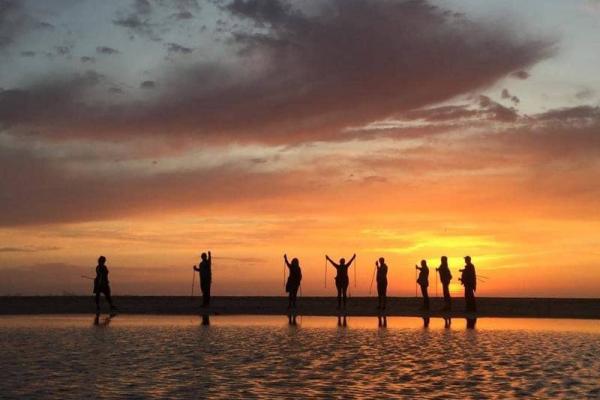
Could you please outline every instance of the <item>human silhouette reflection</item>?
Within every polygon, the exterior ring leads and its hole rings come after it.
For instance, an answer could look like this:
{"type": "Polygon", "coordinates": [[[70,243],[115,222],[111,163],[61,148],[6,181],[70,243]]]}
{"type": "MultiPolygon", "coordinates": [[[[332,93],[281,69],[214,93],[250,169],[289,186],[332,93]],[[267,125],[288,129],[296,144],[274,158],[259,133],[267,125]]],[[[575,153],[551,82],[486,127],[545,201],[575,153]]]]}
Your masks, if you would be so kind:
{"type": "Polygon", "coordinates": [[[423,319],[423,326],[424,328],[428,328],[430,323],[430,317],[422,317],[423,319]]]}
{"type": "Polygon", "coordinates": [[[112,319],[112,317],[110,316],[105,317],[101,320],[100,321],[100,316],[101,315],[97,314],[94,319],[94,325],[100,327],[108,327],[112,319]]]}
{"type": "Polygon", "coordinates": [[[475,329],[476,325],[477,319],[478,318],[468,317],[466,319],[466,328],[469,329],[475,329]]]}
{"type": "Polygon", "coordinates": [[[451,317],[443,317],[444,321],[444,328],[449,329],[451,326],[451,317]]]}
{"type": "Polygon", "coordinates": [[[338,304],[337,308],[340,309],[343,301],[343,306],[345,310],[346,307],[347,291],[349,284],[348,270],[355,259],[356,254],[354,254],[347,264],[344,258],[339,259],[339,264],[335,263],[330,257],[326,255],[326,259],[336,270],[336,275],[335,280],[337,291],[337,296],[338,304]]]}
{"type": "Polygon", "coordinates": [[[379,315],[378,316],[378,327],[385,328],[387,328],[387,317],[385,314],[381,314],[379,315]]]}
{"type": "Polygon", "coordinates": [[[346,327],[347,325],[347,316],[345,315],[338,315],[337,319],[337,323],[338,327],[346,327]]]}
{"type": "Polygon", "coordinates": [[[288,316],[288,324],[291,325],[297,325],[297,315],[295,314],[289,313],[288,316]]]}
{"type": "Polygon", "coordinates": [[[422,260],[420,267],[415,264],[415,268],[420,271],[417,281],[421,289],[422,294],[423,298],[423,310],[429,310],[429,305],[430,305],[428,293],[428,285],[429,269],[427,265],[426,260],[422,260]]]}
{"type": "Polygon", "coordinates": [[[209,314],[203,314],[202,316],[202,320],[201,324],[204,326],[209,326],[210,324],[210,319],[209,314]]]}

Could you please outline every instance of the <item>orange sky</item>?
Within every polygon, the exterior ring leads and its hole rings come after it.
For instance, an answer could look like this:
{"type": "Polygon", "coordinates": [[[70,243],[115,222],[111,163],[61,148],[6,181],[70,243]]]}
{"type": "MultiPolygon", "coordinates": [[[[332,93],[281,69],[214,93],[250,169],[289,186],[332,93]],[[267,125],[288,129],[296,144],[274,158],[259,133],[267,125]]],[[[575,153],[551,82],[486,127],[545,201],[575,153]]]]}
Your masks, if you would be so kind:
{"type": "Polygon", "coordinates": [[[414,295],[414,265],[423,259],[436,268],[442,255],[449,256],[455,294],[463,256],[471,255],[480,275],[479,296],[600,297],[600,212],[600,86],[594,66],[600,63],[597,5],[587,1],[549,3],[534,1],[518,6],[505,2],[427,1],[419,2],[367,1],[273,2],[270,8],[250,0],[197,6],[192,0],[173,9],[165,2],[144,2],[145,6],[82,1],[67,10],[16,1],[0,13],[0,176],[0,294],[89,294],[91,284],[80,275],[93,275],[98,255],[106,255],[115,294],[189,294],[192,269],[202,251],[211,249],[214,256],[214,295],[283,295],[282,254],[299,258],[303,272],[303,295],[334,295],[332,268],[324,289],[324,254],[336,259],[358,253],[357,284],[351,283],[351,295],[368,295],[375,260],[383,255],[389,264],[390,295],[414,295]],[[145,20],[144,27],[125,23],[145,20]]]}

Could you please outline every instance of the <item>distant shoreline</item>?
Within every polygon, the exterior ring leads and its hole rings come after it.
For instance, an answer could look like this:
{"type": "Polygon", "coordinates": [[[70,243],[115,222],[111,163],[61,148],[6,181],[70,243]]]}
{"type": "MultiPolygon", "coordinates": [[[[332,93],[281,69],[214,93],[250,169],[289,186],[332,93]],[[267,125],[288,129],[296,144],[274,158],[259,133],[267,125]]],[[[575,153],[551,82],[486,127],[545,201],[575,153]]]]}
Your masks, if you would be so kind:
{"type": "MultiPolygon", "coordinates": [[[[116,296],[115,301],[121,314],[194,315],[204,314],[217,315],[287,315],[287,297],[236,297],[232,296],[214,297],[210,309],[201,309],[199,296],[192,299],[188,296],[116,296]]],[[[485,317],[561,318],[588,319],[600,319],[600,299],[530,298],[497,298],[486,297],[478,299],[478,312],[468,316],[485,317]]],[[[93,296],[1,296],[0,301],[0,315],[76,314],[93,314],[95,310],[93,296]]],[[[449,313],[440,311],[443,305],[442,298],[432,298],[431,311],[427,312],[421,310],[422,299],[413,297],[392,297],[388,299],[387,316],[396,316],[465,317],[463,298],[453,299],[453,311],[449,313]]],[[[298,299],[298,315],[335,316],[341,314],[336,308],[336,297],[306,297],[298,299]]],[[[357,297],[348,300],[346,314],[350,316],[377,316],[379,312],[376,308],[377,302],[376,297],[357,297]]],[[[103,298],[102,302],[103,312],[107,312],[107,305],[103,298]]]]}

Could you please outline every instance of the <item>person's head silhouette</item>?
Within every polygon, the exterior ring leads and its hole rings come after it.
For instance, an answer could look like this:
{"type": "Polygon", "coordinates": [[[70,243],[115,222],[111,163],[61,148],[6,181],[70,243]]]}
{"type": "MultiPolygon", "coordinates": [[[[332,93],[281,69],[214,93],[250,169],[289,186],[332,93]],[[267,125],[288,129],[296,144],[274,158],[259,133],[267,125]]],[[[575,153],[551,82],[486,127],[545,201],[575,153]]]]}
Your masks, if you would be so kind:
{"type": "Polygon", "coordinates": [[[106,258],[104,256],[100,256],[98,259],[98,264],[100,265],[104,265],[106,261],[106,258]]]}
{"type": "Polygon", "coordinates": [[[423,267],[427,267],[427,265],[426,260],[421,260],[421,266],[423,267]]]}
{"type": "Polygon", "coordinates": [[[340,258],[339,263],[341,265],[345,265],[345,258],[340,258]]]}
{"type": "Polygon", "coordinates": [[[469,264],[470,262],[471,264],[471,257],[469,256],[465,256],[464,258],[465,262],[469,264]]]}
{"type": "Polygon", "coordinates": [[[380,265],[382,265],[386,262],[385,261],[384,257],[380,257],[379,260],[380,265]]]}
{"type": "Polygon", "coordinates": [[[204,261],[208,260],[207,259],[207,255],[206,253],[202,253],[201,255],[201,259],[204,261]]]}
{"type": "Polygon", "coordinates": [[[292,265],[296,267],[300,266],[299,265],[299,260],[297,258],[293,258],[291,262],[292,265]]]}
{"type": "Polygon", "coordinates": [[[442,255],[441,260],[442,265],[447,265],[447,256],[443,256],[442,255]]]}

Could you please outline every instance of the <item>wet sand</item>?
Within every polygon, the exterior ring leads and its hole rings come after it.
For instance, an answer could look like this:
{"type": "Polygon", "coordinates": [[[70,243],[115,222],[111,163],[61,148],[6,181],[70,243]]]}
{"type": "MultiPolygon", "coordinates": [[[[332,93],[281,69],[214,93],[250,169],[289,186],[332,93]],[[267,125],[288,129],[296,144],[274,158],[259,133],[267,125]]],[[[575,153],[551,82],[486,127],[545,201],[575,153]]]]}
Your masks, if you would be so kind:
{"type": "MultiPolygon", "coordinates": [[[[200,308],[201,299],[197,297],[192,298],[185,296],[174,297],[160,296],[115,296],[114,300],[121,314],[193,315],[201,314],[222,315],[287,315],[287,299],[283,297],[214,297],[210,308],[200,308]]],[[[512,317],[600,319],[600,299],[487,298],[479,298],[477,317],[512,317]]],[[[93,313],[95,309],[94,300],[91,296],[16,296],[12,297],[0,297],[0,315],[71,314],[93,313]]],[[[428,313],[421,310],[422,300],[418,298],[402,298],[394,297],[388,299],[387,316],[399,316],[464,317],[464,301],[460,299],[453,299],[453,312],[440,312],[444,301],[440,298],[431,298],[431,309],[428,313]]],[[[335,316],[341,314],[336,308],[337,303],[335,297],[306,297],[298,299],[297,313],[303,315],[326,316],[335,316]]],[[[380,311],[376,309],[377,299],[373,297],[349,298],[345,314],[357,316],[376,316],[380,311]]],[[[102,312],[109,311],[106,302],[102,298],[102,312]]]]}

